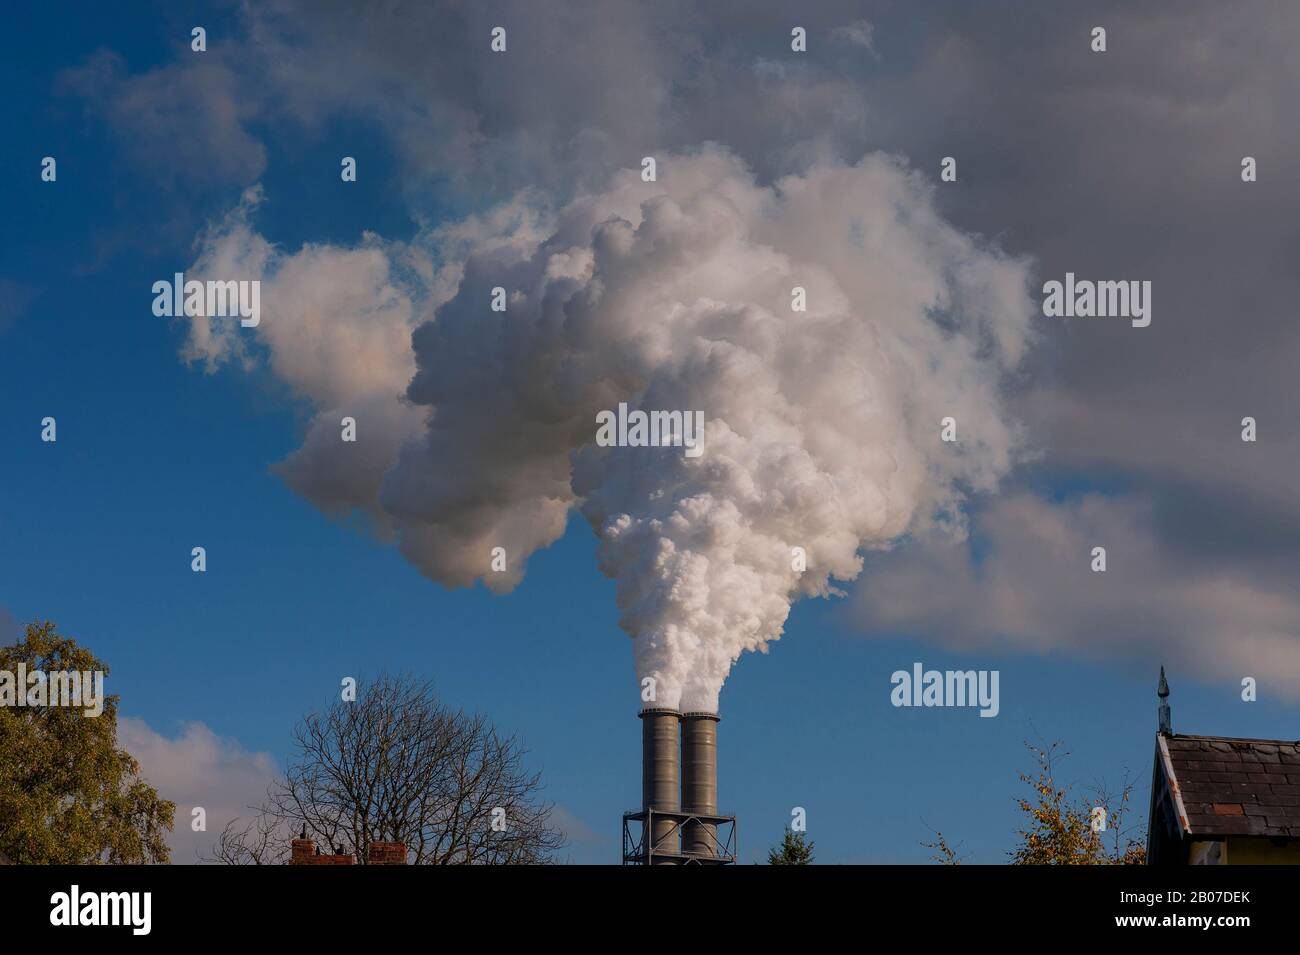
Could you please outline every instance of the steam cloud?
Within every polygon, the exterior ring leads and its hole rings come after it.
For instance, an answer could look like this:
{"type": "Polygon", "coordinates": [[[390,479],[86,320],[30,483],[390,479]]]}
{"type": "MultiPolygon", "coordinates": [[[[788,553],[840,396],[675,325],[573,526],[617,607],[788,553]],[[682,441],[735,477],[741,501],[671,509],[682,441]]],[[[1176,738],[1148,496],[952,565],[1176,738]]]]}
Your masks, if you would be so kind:
{"type": "Polygon", "coordinates": [[[717,147],[660,159],[657,183],[625,170],[600,190],[551,209],[543,197],[525,194],[488,213],[393,244],[368,235],[356,249],[310,245],[289,256],[269,245],[251,226],[257,190],[202,240],[192,276],[261,277],[263,322],[253,331],[221,319],[192,318],[185,356],[212,369],[228,361],[255,365],[254,335],[275,374],[312,402],[315,414],[302,447],[277,467],[287,483],[329,514],[362,509],[427,577],[450,587],[482,582],[503,593],[520,582],[529,556],[562,535],[570,509],[577,507],[599,537],[599,568],[616,581],[622,628],[634,639],[637,674],[656,679],[656,705],[714,711],[729,669],[742,653],[778,640],[794,599],[832,594],[861,571],[860,549],[885,549],[896,537],[925,527],[963,533],[962,496],[994,487],[1014,459],[1018,441],[1000,400],[1002,381],[1022,359],[1029,335],[1028,266],[954,230],[935,213],[925,181],[886,156],[872,155],[851,166],[825,161],[768,186],[760,184],[738,159],[717,147]],[[702,410],[706,422],[703,457],[687,458],[680,448],[608,448],[595,445],[596,414],[624,402],[640,410],[702,410]],[[358,419],[358,443],[341,443],[337,424],[344,414],[358,419]],[[957,419],[958,443],[940,442],[940,420],[957,419]],[[490,311],[491,289],[507,289],[507,312],[490,311]],[[807,289],[807,312],[791,311],[794,286],[807,289]],[[495,547],[507,550],[506,572],[489,567],[495,547]],[[806,553],[807,570],[795,570],[795,547],[806,553]]]}

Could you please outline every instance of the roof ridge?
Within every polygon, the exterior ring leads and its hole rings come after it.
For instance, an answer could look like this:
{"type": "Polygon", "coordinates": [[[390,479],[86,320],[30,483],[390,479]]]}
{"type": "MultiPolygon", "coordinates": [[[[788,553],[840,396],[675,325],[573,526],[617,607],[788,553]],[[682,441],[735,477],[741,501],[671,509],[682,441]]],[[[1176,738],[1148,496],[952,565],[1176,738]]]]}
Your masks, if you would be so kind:
{"type": "Polygon", "coordinates": [[[1300,745],[1300,740],[1294,739],[1284,739],[1222,736],[1195,734],[1176,733],[1172,734],[1163,734],[1167,739],[1172,740],[1184,739],[1189,740],[1207,740],[1229,742],[1238,742],[1295,745],[1300,745]]]}

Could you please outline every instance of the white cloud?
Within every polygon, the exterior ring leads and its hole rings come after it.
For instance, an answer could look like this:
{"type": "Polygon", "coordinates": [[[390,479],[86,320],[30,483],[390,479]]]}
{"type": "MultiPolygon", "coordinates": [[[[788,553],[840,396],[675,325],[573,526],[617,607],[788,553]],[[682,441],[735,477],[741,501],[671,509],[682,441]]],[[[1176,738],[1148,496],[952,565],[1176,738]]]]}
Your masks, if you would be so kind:
{"type": "Polygon", "coordinates": [[[189,182],[219,180],[246,183],[260,176],[266,164],[266,149],[248,128],[261,111],[257,100],[246,95],[239,73],[216,59],[216,55],[189,56],[144,73],[130,76],[120,55],[100,49],[79,68],[62,73],[57,81],[62,89],[79,94],[112,124],[134,161],[149,168],[153,176],[168,181],[189,182]]]}
{"type": "Polygon", "coordinates": [[[835,38],[863,48],[874,55],[876,51],[873,45],[874,28],[871,22],[864,19],[860,19],[836,28],[831,32],[835,38]]]}
{"type": "Polygon", "coordinates": [[[130,717],[118,718],[118,745],[138,760],[143,778],[165,798],[176,802],[175,824],[170,840],[173,863],[190,864],[211,853],[211,848],[226,823],[237,817],[247,820],[253,815],[247,807],[260,805],[276,773],[275,761],[267,752],[249,752],[236,740],[220,737],[201,722],[182,723],[180,734],[172,738],[158,732],[142,720],[130,717]],[[192,809],[199,805],[206,810],[207,832],[191,831],[192,809]]]}
{"type": "Polygon", "coordinates": [[[1242,677],[1251,675],[1291,700],[1300,699],[1300,605],[1289,573],[1261,574],[1252,566],[1204,562],[1161,543],[1150,500],[1140,496],[1106,497],[1092,493],[1058,504],[1024,493],[991,502],[974,521],[978,549],[964,542],[921,539],[875,561],[854,595],[852,614],[868,633],[914,635],[957,649],[979,648],[1044,653],[1063,651],[1081,657],[1162,663],[1208,681],[1238,685],[1242,677]],[[1093,547],[1106,548],[1107,571],[1091,571],[1093,547]]]}

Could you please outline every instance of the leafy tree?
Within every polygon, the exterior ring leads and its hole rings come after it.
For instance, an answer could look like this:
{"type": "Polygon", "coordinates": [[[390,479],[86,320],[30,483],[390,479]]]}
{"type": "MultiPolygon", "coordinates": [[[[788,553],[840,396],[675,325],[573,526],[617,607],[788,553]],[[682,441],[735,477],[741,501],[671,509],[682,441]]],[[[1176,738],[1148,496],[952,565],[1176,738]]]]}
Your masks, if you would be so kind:
{"type": "Polygon", "coordinates": [[[814,843],[807,840],[806,834],[802,832],[796,833],[787,826],[782,843],[777,847],[769,850],[768,865],[810,865],[813,860],[814,843]]]}
{"type": "MultiPolygon", "coordinates": [[[[173,826],[175,804],[164,799],[139,776],[138,762],[117,746],[117,696],[108,696],[99,716],[85,716],[83,707],[45,706],[0,706],[0,852],[16,864],[132,864],[169,862],[166,835],[173,826]]],[[[28,671],[108,671],[108,667],[72,639],[58,635],[52,622],[26,625],[24,638],[15,645],[0,647],[0,669],[15,675],[20,661],[28,671]]]]}
{"type": "Polygon", "coordinates": [[[549,862],[564,843],[563,833],[552,822],[552,805],[540,799],[541,777],[524,769],[525,751],[513,737],[503,736],[484,717],[454,710],[439,701],[430,683],[407,676],[384,676],[365,685],[356,701],[336,701],[322,712],[308,714],[293,731],[296,750],[283,779],[276,782],[252,824],[228,826],[219,839],[213,860],[229,864],[272,864],[287,861],[289,840],[303,831],[320,846],[337,848],[364,863],[372,841],[405,841],[415,864],[521,864],[549,862]]]}
{"type": "MultiPolygon", "coordinates": [[[[1055,776],[1056,764],[1070,754],[1060,751],[1060,741],[1040,746],[1025,744],[1036,760],[1037,775],[1019,774],[1019,779],[1032,789],[1032,797],[1016,799],[1017,806],[1028,817],[1024,828],[1017,831],[1021,841],[1010,853],[1012,864],[1103,865],[1112,864],[1139,865],[1146,863],[1145,846],[1140,838],[1133,837],[1125,823],[1135,786],[1126,776],[1118,794],[1111,794],[1103,782],[1092,789],[1092,799],[1074,797],[1068,786],[1058,785],[1055,776]],[[1094,812],[1098,808],[1105,810],[1106,829],[1099,831],[1093,829],[1094,812]]],[[[935,832],[935,841],[920,843],[933,851],[932,859],[941,864],[958,865],[963,859],[940,832],[935,832]]]]}
{"type": "Polygon", "coordinates": [[[1125,838],[1124,820],[1130,803],[1134,783],[1126,782],[1117,798],[1112,799],[1102,788],[1091,801],[1072,797],[1068,786],[1059,786],[1055,778],[1055,763],[1069,754],[1057,752],[1062,744],[1058,741],[1042,746],[1026,745],[1035,758],[1038,768],[1036,776],[1021,773],[1019,778],[1033,790],[1033,798],[1018,798],[1017,805],[1028,817],[1026,827],[1018,831],[1021,842],[1010,854],[1014,864],[1098,865],[1111,864],[1145,864],[1145,846],[1135,838],[1125,838]],[[1112,847],[1108,849],[1103,833],[1093,829],[1093,813],[1098,806],[1105,811],[1107,831],[1112,835],[1112,847]]]}

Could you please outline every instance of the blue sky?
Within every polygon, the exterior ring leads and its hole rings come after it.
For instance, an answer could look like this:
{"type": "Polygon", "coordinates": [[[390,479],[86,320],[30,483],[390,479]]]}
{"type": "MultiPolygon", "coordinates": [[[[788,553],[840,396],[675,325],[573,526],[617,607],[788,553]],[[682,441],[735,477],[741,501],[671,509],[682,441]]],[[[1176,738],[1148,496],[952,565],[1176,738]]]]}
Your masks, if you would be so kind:
{"type": "MultiPolygon", "coordinates": [[[[126,11],[87,4],[70,12],[41,6],[13,11],[0,70],[6,132],[0,274],[8,301],[0,315],[0,602],[19,622],[49,618],[109,663],[122,711],[169,737],[200,721],[238,750],[286,758],[293,721],[334,697],[342,677],[404,669],[432,678],[449,703],[483,712],[525,742],[553,800],[575,821],[568,853],[577,862],[617,861],[620,814],[640,801],[640,747],[630,641],[619,629],[613,583],[595,571],[595,536],[575,515],[562,539],[533,558],[521,587],[506,596],[436,585],[357,522],[326,518],[268,470],[297,447],[308,413],[270,374],[190,369],[178,357],[185,329],[152,315],[150,285],[192,262],[193,235],[237,200],[242,182],[209,180],[193,169],[167,183],[133,156],[128,142],[58,79],[104,47],[117,52],[131,75],[171,62],[185,49],[191,20],[206,23],[211,38],[238,26],[225,8],[182,17],[169,4],[126,11]],[[47,154],[58,159],[58,182],[40,182],[39,162],[47,154]],[[190,572],[190,548],[207,549],[208,573],[190,572]],[[58,443],[40,442],[40,421],[57,418],[58,443]]],[[[940,633],[863,632],[849,601],[801,602],[770,654],[743,657],[723,690],[719,765],[721,806],[739,817],[742,859],[756,862],[778,840],[794,806],[805,807],[819,862],[924,862],[931,827],[940,829],[976,862],[1001,862],[1015,840],[1017,773],[1032,768],[1022,740],[1063,739],[1073,754],[1061,775],[1083,786],[1133,773],[1143,820],[1155,725],[1157,667],[1169,666],[1175,729],[1225,735],[1294,738],[1297,710],[1266,690],[1257,704],[1240,702],[1240,675],[1226,669],[1217,679],[1184,675],[1165,643],[1124,655],[1047,642],[1033,654],[990,646],[959,653],[940,633]],[[894,709],[888,676],[916,661],[935,669],[999,669],[1002,713],[992,720],[962,709],[894,709]]],[[[355,243],[366,230],[403,240],[416,233],[408,186],[391,140],[365,117],[344,115],[302,135],[250,120],[266,149],[259,231],[289,252],[308,242],[355,243]],[[337,154],[357,155],[366,173],[354,187],[338,182],[337,154]]],[[[1032,477],[1047,498],[1116,487],[1092,468],[1065,461],[1032,477]]],[[[446,188],[420,207],[429,220],[479,205],[480,195],[446,188]]]]}

